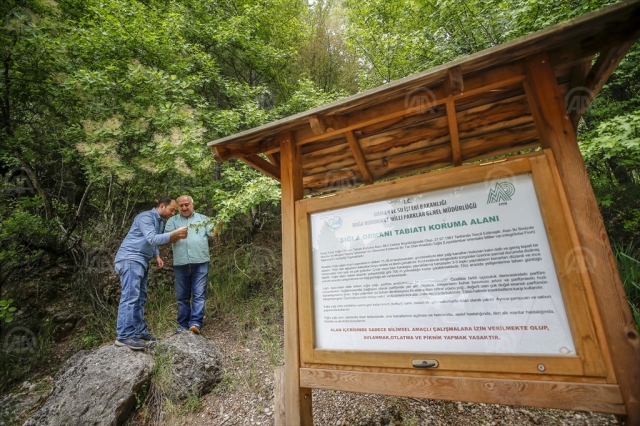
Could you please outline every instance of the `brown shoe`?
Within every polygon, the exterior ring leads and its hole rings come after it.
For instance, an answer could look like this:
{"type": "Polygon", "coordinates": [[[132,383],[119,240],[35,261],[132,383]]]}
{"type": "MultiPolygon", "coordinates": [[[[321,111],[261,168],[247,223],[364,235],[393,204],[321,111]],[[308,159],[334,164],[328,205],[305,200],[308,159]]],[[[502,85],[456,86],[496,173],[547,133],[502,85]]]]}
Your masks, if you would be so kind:
{"type": "Polygon", "coordinates": [[[196,334],[200,334],[200,330],[199,329],[196,325],[193,325],[188,329],[192,332],[196,334]]]}

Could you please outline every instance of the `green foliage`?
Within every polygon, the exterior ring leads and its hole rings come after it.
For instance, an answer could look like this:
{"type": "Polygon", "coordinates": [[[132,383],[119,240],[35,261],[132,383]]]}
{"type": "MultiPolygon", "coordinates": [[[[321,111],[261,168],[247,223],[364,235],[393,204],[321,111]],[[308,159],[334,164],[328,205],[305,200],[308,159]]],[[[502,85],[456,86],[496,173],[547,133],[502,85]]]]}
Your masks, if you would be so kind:
{"type": "Polygon", "coordinates": [[[637,240],[640,230],[640,86],[640,45],[635,44],[585,114],[578,129],[578,137],[583,155],[609,236],[615,242],[626,244],[637,240]]]}
{"type": "Polygon", "coordinates": [[[8,199],[0,205],[0,290],[11,276],[19,271],[24,274],[29,271],[36,270],[38,261],[45,254],[56,254],[61,241],[59,241],[59,233],[52,222],[45,219],[40,208],[42,200],[38,197],[14,200],[8,199]]]}
{"type": "Polygon", "coordinates": [[[13,321],[14,317],[14,313],[17,309],[15,306],[9,306],[13,303],[13,299],[4,300],[0,300],[0,322],[4,321],[5,323],[9,323],[13,321]]]}
{"type": "Polygon", "coordinates": [[[581,145],[581,150],[585,161],[593,162],[596,159],[607,161],[617,158],[617,165],[632,170],[636,170],[640,169],[640,109],[629,114],[620,115],[604,121],[600,122],[592,133],[585,138],[581,145]]]}
{"type": "Polygon", "coordinates": [[[420,0],[407,1],[399,0],[375,0],[364,2],[353,0],[344,0],[348,22],[346,34],[349,46],[356,52],[361,64],[359,82],[361,88],[371,88],[485,49],[607,5],[610,1],[569,1],[565,0],[521,1],[461,1],[447,0],[435,2],[420,0]]]}
{"type": "Polygon", "coordinates": [[[45,326],[35,335],[22,333],[20,330],[16,333],[12,333],[12,329],[8,329],[3,337],[4,345],[0,351],[0,393],[4,393],[17,383],[21,382],[28,376],[44,372],[51,368],[54,360],[51,355],[51,344],[52,338],[49,329],[45,326]],[[11,336],[7,342],[7,333],[11,333],[11,336]]]}
{"type": "Polygon", "coordinates": [[[616,260],[623,284],[637,328],[640,332],[640,258],[639,253],[634,244],[629,244],[625,246],[616,243],[613,248],[616,260]]]}

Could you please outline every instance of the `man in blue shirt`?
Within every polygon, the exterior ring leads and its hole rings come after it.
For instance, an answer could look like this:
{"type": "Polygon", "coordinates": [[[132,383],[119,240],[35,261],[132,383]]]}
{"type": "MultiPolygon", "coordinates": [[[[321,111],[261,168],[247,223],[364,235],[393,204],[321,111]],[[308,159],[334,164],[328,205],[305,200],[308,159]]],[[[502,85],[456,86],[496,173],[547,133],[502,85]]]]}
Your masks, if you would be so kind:
{"type": "Polygon", "coordinates": [[[166,231],[172,231],[181,227],[188,227],[189,231],[186,239],[174,242],[172,246],[174,258],[174,272],[178,310],[177,319],[179,332],[187,329],[199,335],[203,324],[206,296],[206,291],[210,257],[209,253],[208,236],[216,237],[218,224],[214,229],[207,216],[195,212],[192,196],[184,195],[177,198],[177,202],[180,214],[169,219],[166,226],[166,231]]]}
{"type": "Polygon", "coordinates": [[[116,346],[127,346],[132,349],[137,350],[144,349],[144,345],[141,340],[153,341],[157,340],[150,333],[144,320],[144,306],[147,299],[147,289],[149,261],[154,256],[159,269],[163,267],[164,263],[159,254],[158,245],[174,242],[187,237],[187,228],[183,227],[170,232],[162,233],[163,220],[172,217],[177,207],[176,201],[169,197],[162,197],[155,208],[137,215],[127,235],[121,244],[115,258],[115,270],[120,277],[122,290],[118,311],[116,328],[117,334],[116,346]]]}

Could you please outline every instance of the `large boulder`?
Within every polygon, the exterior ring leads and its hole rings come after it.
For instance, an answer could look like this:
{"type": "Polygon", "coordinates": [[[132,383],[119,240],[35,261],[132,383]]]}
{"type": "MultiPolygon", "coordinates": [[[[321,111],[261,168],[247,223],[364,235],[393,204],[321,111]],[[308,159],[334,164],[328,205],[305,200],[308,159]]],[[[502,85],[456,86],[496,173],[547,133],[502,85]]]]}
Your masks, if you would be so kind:
{"type": "Polygon", "coordinates": [[[222,378],[221,356],[217,345],[212,341],[188,331],[183,332],[162,340],[158,345],[156,357],[159,361],[164,357],[171,364],[169,369],[171,376],[168,392],[169,396],[176,400],[184,399],[193,394],[200,396],[209,393],[222,378]]]}
{"type": "Polygon", "coordinates": [[[134,407],[137,395],[142,392],[145,385],[149,382],[154,365],[154,357],[142,351],[133,351],[128,348],[107,345],[90,352],[82,351],[77,353],[66,362],[54,379],[55,384],[53,392],[42,407],[26,422],[24,426],[57,425],[118,425],[124,422],[134,407]]]}
{"type": "Polygon", "coordinates": [[[34,412],[46,399],[53,389],[53,380],[49,375],[36,383],[24,382],[20,388],[15,390],[0,401],[0,426],[17,424],[20,419],[24,419],[34,412]]]}

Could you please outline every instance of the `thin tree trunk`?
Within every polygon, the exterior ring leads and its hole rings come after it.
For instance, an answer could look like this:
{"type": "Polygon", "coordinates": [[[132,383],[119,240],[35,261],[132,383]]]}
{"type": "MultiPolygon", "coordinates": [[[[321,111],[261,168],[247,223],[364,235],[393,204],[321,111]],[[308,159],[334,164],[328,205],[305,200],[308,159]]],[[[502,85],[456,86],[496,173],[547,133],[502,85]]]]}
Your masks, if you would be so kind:
{"type": "Polygon", "coordinates": [[[51,201],[41,185],[35,173],[31,168],[22,158],[17,152],[16,155],[19,161],[21,166],[26,173],[42,199],[45,212],[45,217],[47,220],[51,220],[53,216],[52,211],[53,211],[51,201]]]}

